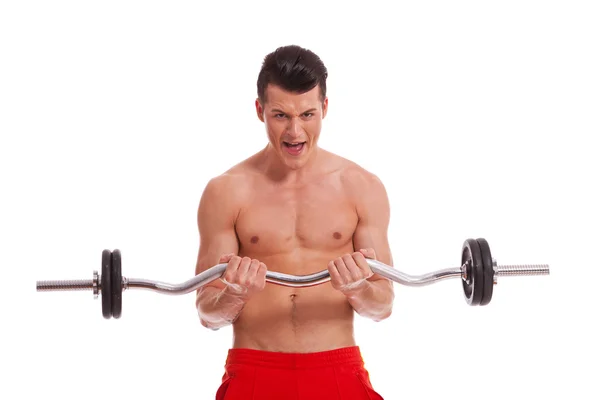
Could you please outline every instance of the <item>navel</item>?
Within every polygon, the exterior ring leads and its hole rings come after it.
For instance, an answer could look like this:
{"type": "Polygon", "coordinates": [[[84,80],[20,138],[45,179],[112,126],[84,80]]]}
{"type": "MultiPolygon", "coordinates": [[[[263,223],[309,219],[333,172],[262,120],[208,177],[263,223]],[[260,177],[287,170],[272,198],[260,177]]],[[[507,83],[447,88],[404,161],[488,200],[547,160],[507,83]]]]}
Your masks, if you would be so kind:
{"type": "Polygon", "coordinates": [[[342,236],[341,233],[337,232],[334,232],[333,235],[334,238],[339,240],[339,238],[340,240],[342,236]]]}
{"type": "Polygon", "coordinates": [[[257,236],[252,236],[251,240],[250,240],[252,244],[254,244],[258,243],[259,239],[259,237],[257,236]]]}
{"type": "Polygon", "coordinates": [[[290,297],[292,303],[291,318],[292,329],[294,333],[296,333],[298,328],[297,311],[296,304],[295,300],[296,294],[291,294],[290,297]]]}

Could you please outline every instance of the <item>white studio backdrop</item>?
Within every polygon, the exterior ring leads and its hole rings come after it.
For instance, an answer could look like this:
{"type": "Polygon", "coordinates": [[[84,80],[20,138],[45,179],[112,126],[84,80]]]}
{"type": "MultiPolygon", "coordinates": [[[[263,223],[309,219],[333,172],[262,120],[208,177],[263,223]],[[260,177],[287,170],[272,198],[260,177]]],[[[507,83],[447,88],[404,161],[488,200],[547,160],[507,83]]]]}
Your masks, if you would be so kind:
{"type": "Polygon", "coordinates": [[[467,307],[458,279],[416,289],[397,285],[393,316],[381,323],[356,318],[356,335],[374,386],[387,399],[414,399],[484,397],[488,399],[561,397],[598,398],[598,307],[599,145],[600,80],[598,8],[593,1],[454,1],[303,3],[267,2],[228,3],[112,1],[98,2],[64,1],[47,2],[7,1],[0,6],[0,130],[2,317],[0,398],[100,399],[159,398],[213,399],[232,338],[230,327],[215,332],[202,328],[196,316],[193,294],[172,297],[139,290],[124,292],[122,319],[106,321],[101,317],[101,302],[87,292],[36,293],[36,279],[87,279],[99,268],[102,249],[121,249],[124,276],[178,283],[193,277],[198,245],[196,210],[206,181],[265,146],[266,132],[254,113],[255,83],[263,56],[281,45],[298,44],[319,53],[329,70],[328,91],[331,106],[321,134],[321,146],[359,163],[380,177],[388,190],[392,210],[389,234],[395,267],[414,275],[459,265],[462,242],[468,237],[486,237],[498,263],[549,263],[551,276],[500,279],[490,306],[467,307]]]}

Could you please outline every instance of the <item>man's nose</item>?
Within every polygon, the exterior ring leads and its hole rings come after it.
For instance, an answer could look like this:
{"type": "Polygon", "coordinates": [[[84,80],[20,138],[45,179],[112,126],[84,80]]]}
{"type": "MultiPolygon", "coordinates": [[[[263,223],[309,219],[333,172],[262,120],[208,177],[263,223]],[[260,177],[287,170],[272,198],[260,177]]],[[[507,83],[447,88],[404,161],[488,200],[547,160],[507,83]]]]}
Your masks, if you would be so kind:
{"type": "Polygon", "coordinates": [[[302,129],[300,121],[296,118],[291,118],[290,121],[288,128],[288,134],[293,137],[299,137],[302,133],[302,129]]]}

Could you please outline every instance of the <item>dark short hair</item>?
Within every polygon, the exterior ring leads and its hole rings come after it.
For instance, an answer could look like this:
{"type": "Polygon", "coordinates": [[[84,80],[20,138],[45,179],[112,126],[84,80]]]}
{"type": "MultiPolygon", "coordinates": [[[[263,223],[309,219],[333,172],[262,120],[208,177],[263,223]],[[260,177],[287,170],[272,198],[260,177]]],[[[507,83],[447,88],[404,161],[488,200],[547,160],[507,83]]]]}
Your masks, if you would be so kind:
{"type": "Polygon", "coordinates": [[[320,86],[321,101],[324,101],[326,94],[326,81],[328,74],[326,67],[320,58],[314,52],[296,45],[281,46],[265,57],[257,81],[257,92],[260,102],[264,104],[266,97],[266,89],[269,84],[274,84],[285,90],[298,93],[304,93],[309,91],[318,85],[320,86]]]}

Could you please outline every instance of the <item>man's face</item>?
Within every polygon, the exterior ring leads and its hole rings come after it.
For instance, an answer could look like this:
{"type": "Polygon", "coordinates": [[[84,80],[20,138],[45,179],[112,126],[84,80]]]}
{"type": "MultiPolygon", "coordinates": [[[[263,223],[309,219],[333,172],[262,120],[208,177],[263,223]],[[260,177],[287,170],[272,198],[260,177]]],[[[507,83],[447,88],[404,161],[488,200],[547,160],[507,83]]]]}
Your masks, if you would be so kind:
{"type": "Polygon", "coordinates": [[[301,168],[315,149],[319,138],[323,119],[326,115],[328,102],[327,97],[322,103],[320,97],[320,89],[318,85],[310,91],[300,94],[286,91],[277,86],[269,84],[266,90],[266,102],[262,106],[257,98],[256,103],[256,110],[259,118],[265,125],[270,143],[278,156],[285,165],[293,169],[301,168]]]}

